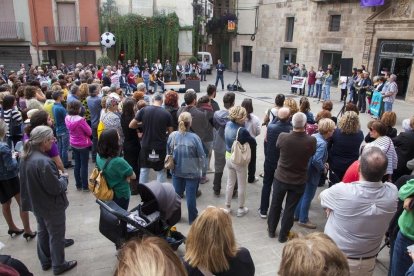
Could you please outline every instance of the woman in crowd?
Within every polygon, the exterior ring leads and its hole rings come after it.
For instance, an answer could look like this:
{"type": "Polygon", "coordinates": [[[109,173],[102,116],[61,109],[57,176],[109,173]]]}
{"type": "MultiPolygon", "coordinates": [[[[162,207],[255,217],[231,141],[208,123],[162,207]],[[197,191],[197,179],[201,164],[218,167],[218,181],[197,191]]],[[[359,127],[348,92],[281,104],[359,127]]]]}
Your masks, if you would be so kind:
{"type": "Polygon", "coordinates": [[[316,93],[314,97],[314,98],[318,98],[318,100],[320,100],[322,95],[322,88],[324,80],[324,72],[322,67],[321,65],[316,73],[315,79],[316,77],[315,86],[316,93]]]}
{"type": "MultiPolygon", "coordinates": [[[[333,108],[333,104],[332,101],[328,100],[327,100],[322,103],[322,110],[326,110],[332,113],[333,108]]],[[[333,123],[337,124],[337,117],[333,116],[331,116],[331,119],[335,122],[333,123]]]]}
{"type": "MultiPolygon", "coordinates": [[[[259,134],[260,136],[261,129],[261,125],[260,120],[257,116],[253,114],[253,107],[252,100],[248,98],[245,98],[242,103],[241,106],[245,108],[247,113],[247,119],[245,123],[245,127],[248,131],[251,137],[256,138],[259,134]]],[[[248,166],[248,183],[253,183],[258,181],[258,177],[255,176],[256,170],[256,157],[257,149],[256,145],[251,145],[251,159],[248,166]]]]}
{"type": "Polygon", "coordinates": [[[17,142],[22,140],[23,133],[22,130],[22,126],[23,120],[20,111],[17,109],[15,96],[11,95],[8,95],[3,98],[2,109],[1,114],[5,122],[9,126],[6,135],[7,139],[7,143],[10,147],[14,146],[17,142]]]}
{"type": "Polygon", "coordinates": [[[92,130],[84,118],[79,115],[81,111],[82,107],[81,101],[76,100],[72,100],[68,105],[68,114],[65,119],[65,123],[69,133],[70,144],[72,149],[73,155],[75,162],[74,173],[77,191],[83,190],[85,192],[89,192],[88,185],[88,167],[89,153],[92,142],[90,138],[92,134],[92,130]]]}
{"type": "Polygon", "coordinates": [[[114,194],[113,201],[119,205],[122,209],[128,210],[130,195],[131,195],[129,181],[131,179],[136,179],[133,169],[123,157],[119,157],[120,148],[119,141],[120,137],[115,129],[105,129],[102,133],[98,142],[98,153],[96,163],[97,167],[102,171],[109,187],[113,190],[114,194]]]}
{"type": "Polygon", "coordinates": [[[312,135],[316,138],[317,144],[316,151],[310,160],[307,171],[307,179],[304,193],[301,198],[296,208],[295,213],[295,217],[298,221],[298,225],[307,228],[312,229],[316,229],[316,225],[310,222],[308,215],[309,215],[309,209],[319,183],[321,174],[328,168],[326,162],[328,158],[327,140],[331,137],[334,132],[335,128],[335,123],[330,119],[324,118],[326,119],[321,119],[318,123],[318,133],[312,135]]]}
{"type": "Polygon", "coordinates": [[[290,110],[290,117],[291,117],[300,110],[299,109],[297,102],[292,98],[286,98],[284,102],[284,107],[288,107],[290,110]]]}
{"type": "Polygon", "coordinates": [[[215,275],[218,276],[253,276],[255,273],[255,267],[249,251],[245,248],[241,247],[237,247],[232,226],[232,221],[230,215],[223,209],[212,206],[208,206],[201,214],[190,228],[186,242],[186,252],[184,257],[185,265],[189,276],[215,275]]]}
{"type": "Polygon", "coordinates": [[[164,107],[171,115],[173,120],[172,121],[172,126],[174,131],[178,130],[178,121],[177,112],[179,108],[179,106],[178,101],[179,97],[178,93],[172,90],[169,90],[165,95],[164,107]]]}
{"type": "Polygon", "coordinates": [[[107,96],[105,106],[105,113],[101,115],[101,120],[103,123],[105,127],[105,129],[114,129],[118,132],[120,139],[120,145],[122,145],[123,144],[124,136],[121,125],[121,121],[119,113],[119,106],[120,100],[116,97],[111,94],[111,95],[107,96]]]}
{"type": "Polygon", "coordinates": [[[230,121],[226,125],[225,130],[226,162],[226,166],[228,170],[228,175],[225,200],[226,210],[231,213],[231,201],[235,185],[237,180],[238,186],[238,205],[237,216],[240,217],[248,213],[248,209],[245,205],[246,191],[246,183],[248,164],[244,165],[238,165],[233,163],[231,159],[231,151],[233,143],[236,139],[242,144],[248,143],[252,147],[256,147],[256,140],[252,137],[244,126],[247,116],[246,109],[240,106],[235,106],[230,108],[228,117],[230,121]]]}
{"type": "Polygon", "coordinates": [[[393,173],[393,179],[394,183],[400,176],[407,175],[411,174],[411,170],[407,166],[407,162],[413,159],[414,157],[414,115],[410,120],[410,130],[400,133],[396,138],[392,139],[395,147],[398,159],[398,164],[396,168],[393,173]]]}
{"type": "Polygon", "coordinates": [[[391,139],[386,135],[387,129],[384,123],[380,121],[374,121],[369,129],[370,136],[375,139],[375,140],[365,145],[364,149],[371,147],[377,147],[381,149],[387,157],[388,161],[387,169],[386,174],[382,180],[391,182],[392,178],[393,170],[397,168],[398,157],[397,156],[394,145],[391,139]]]}
{"type": "Polygon", "coordinates": [[[0,119],[0,158],[2,161],[0,164],[0,202],[2,205],[2,212],[8,226],[8,233],[11,237],[23,234],[26,239],[31,239],[35,237],[37,233],[32,231],[30,227],[28,212],[20,211],[20,215],[24,228],[23,230],[18,228],[14,223],[10,207],[12,198],[14,197],[19,205],[20,207],[20,183],[18,174],[19,170],[19,164],[16,159],[16,155],[7,144],[2,142],[2,141],[6,134],[8,127],[4,121],[0,119]]]}
{"type": "Polygon", "coordinates": [[[37,109],[42,110],[43,108],[43,104],[38,100],[38,96],[39,90],[41,94],[41,92],[39,88],[34,86],[26,86],[25,91],[26,105],[27,109],[37,109]]]}
{"type": "Polygon", "coordinates": [[[325,73],[323,79],[324,77],[323,90],[323,95],[322,99],[323,101],[330,100],[330,91],[333,75],[332,77],[331,70],[329,69],[327,69],[325,73]]]}
{"type": "Polygon", "coordinates": [[[331,183],[335,184],[341,181],[347,169],[352,163],[358,159],[360,146],[363,140],[363,134],[360,128],[360,122],[357,113],[352,111],[347,111],[340,119],[337,130],[335,130],[329,143],[329,171],[330,169],[329,178],[331,183]]]}
{"type": "Polygon", "coordinates": [[[66,195],[68,180],[67,175],[59,172],[53,160],[48,157],[47,152],[50,151],[56,140],[50,127],[41,125],[33,129],[30,134],[30,140],[25,143],[20,166],[21,192],[22,211],[32,211],[36,217],[38,228],[37,252],[43,271],[53,268],[54,275],[58,275],[73,268],[77,265],[77,261],[65,261],[65,252],[64,254],[65,242],[66,216],[65,211],[68,205],[68,201],[66,195]]]}
{"type": "Polygon", "coordinates": [[[173,185],[177,194],[183,197],[184,191],[186,191],[186,197],[188,213],[188,218],[189,224],[192,224],[198,214],[196,203],[196,195],[200,179],[202,175],[202,171],[206,157],[203,148],[201,140],[195,133],[190,132],[192,121],[191,113],[186,112],[182,112],[178,119],[179,126],[178,131],[175,131],[169,135],[167,143],[167,153],[173,156],[175,166],[171,171],[173,178],[173,185]]]}
{"type": "Polygon", "coordinates": [[[87,104],[86,98],[89,96],[89,85],[86,83],[82,83],[79,87],[79,93],[80,91],[79,99],[82,104],[82,110],[84,111],[83,116],[85,118],[89,125],[91,125],[91,118],[89,108],[87,104]]]}
{"type": "Polygon", "coordinates": [[[346,276],[350,275],[348,263],[346,257],[331,238],[325,234],[317,232],[316,233],[312,233],[302,238],[296,238],[288,242],[283,249],[282,257],[279,270],[278,275],[283,276],[305,276],[309,275],[322,276],[346,276]]]}
{"type": "Polygon", "coordinates": [[[124,245],[118,255],[118,263],[114,275],[117,276],[128,276],[132,275],[137,276],[187,276],[186,270],[179,258],[174,252],[167,242],[163,239],[158,237],[143,237],[145,238],[131,240],[124,245]]]}
{"type": "Polygon", "coordinates": [[[307,97],[302,97],[300,100],[300,104],[299,111],[305,114],[307,118],[307,124],[314,124],[315,122],[314,117],[312,111],[311,113],[310,105],[309,101],[307,97]]]}
{"type": "Polygon", "coordinates": [[[392,139],[396,137],[397,135],[397,130],[394,126],[396,125],[397,117],[395,112],[391,111],[386,111],[388,112],[384,112],[381,117],[381,121],[384,123],[387,129],[386,136],[387,136],[392,139]]]}
{"type": "MultiPolygon", "coordinates": [[[[123,148],[124,158],[133,169],[134,172],[138,180],[139,178],[140,169],[139,162],[139,154],[141,147],[140,142],[138,136],[137,130],[129,128],[129,124],[135,116],[136,111],[136,107],[135,100],[131,98],[126,98],[123,104],[123,108],[121,118],[121,124],[124,135],[124,139],[123,148]]],[[[137,192],[134,185],[131,184],[131,188],[133,195],[137,192]]]]}
{"type": "MultiPolygon", "coordinates": [[[[23,141],[26,142],[30,139],[30,134],[33,129],[38,126],[47,126],[52,127],[53,123],[50,116],[46,111],[42,110],[38,110],[33,113],[30,118],[30,124],[24,129],[25,133],[23,137],[23,141]]],[[[64,172],[64,166],[59,154],[56,139],[53,143],[51,148],[46,153],[55,163],[57,167],[60,171],[64,172]]]]}

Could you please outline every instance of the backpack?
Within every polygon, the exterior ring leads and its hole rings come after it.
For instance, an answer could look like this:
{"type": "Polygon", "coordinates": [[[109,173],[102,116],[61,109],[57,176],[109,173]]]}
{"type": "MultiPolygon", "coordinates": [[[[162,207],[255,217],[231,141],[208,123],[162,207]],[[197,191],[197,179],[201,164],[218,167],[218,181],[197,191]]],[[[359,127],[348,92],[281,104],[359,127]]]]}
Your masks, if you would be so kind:
{"type": "Polygon", "coordinates": [[[101,200],[108,201],[112,200],[114,196],[114,193],[112,189],[110,189],[105,178],[103,173],[105,168],[106,168],[109,163],[111,159],[112,158],[108,158],[101,171],[96,165],[89,178],[88,188],[93,194],[96,198],[101,200]]]}
{"type": "Polygon", "coordinates": [[[244,166],[248,164],[249,164],[251,157],[251,151],[250,146],[247,142],[243,144],[242,144],[238,141],[238,137],[239,131],[241,128],[240,126],[237,131],[236,138],[232,145],[231,152],[231,159],[232,163],[233,163],[240,166],[244,166]]]}

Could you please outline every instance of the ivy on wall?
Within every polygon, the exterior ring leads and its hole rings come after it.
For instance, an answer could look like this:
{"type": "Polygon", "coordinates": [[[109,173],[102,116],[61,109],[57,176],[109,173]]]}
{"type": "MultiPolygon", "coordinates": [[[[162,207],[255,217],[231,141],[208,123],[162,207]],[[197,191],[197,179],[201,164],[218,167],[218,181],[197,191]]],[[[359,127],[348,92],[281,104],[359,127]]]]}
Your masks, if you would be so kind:
{"type": "Polygon", "coordinates": [[[151,62],[155,62],[158,57],[163,61],[169,59],[171,64],[176,64],[178,52],[178,37],[180,28],[177,14],[173,13],[168,15],[159,15],[151,17],[144,17],[136,14],[118,15],[112,16],[107,24],[109,32],[113,32],[117,40],[115,52],[119,53],[124,50],[125,58],[131,60],[147,58],[151,62]]]}

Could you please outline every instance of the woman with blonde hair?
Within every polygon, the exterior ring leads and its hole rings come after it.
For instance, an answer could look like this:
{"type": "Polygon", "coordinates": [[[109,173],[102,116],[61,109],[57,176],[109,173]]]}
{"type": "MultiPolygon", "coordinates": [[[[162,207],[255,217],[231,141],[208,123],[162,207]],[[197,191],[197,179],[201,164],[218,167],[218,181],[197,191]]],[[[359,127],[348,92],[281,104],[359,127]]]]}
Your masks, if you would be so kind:
{"type": "Polygon", "coordinates": [[[174,188],[177,194],[183,197],[184,191],[186,191],[186,198],[188,213],[188,221],[191,225],[198,215],[198,212],[196,206],[196,195],[202,173],[202,169],[206,157],[203,148],[201,140],[196,134],[190,131],[192,123],[192,117],[190,113],[186,112],[182,112],[178,119],[178,131],[175,131],[169,135],[167,143],[167,154],[173,156],[175,166],[171,171],[174,188]]]}
{"type": "Polygon", "coordinates": [[[321,174],[322,174],[327,166],[328,152],[327,147],[328,143],[327,141],[332,135],[336,127],[334,122],[331,119],[325,118],[318,121],[318,133],[313,135],[316,139],[317,143],[316,150],[315,154],[311,157],[307,170],[307,178],[306,183],[305,190],[296,208],[295,212],[295,216],[298,220],[298,225],[307,228],[311,229],[315,229],[317,226],[309,221],[309,211],[311,203],[315,195],[320,179],[321,174]]]}
{"type": "Polygon", "coordinates": [[[197,219],[190,228],[186,242],[186,252],[184,258],[184,263],[189,276],[207,275],[226,276],[251,276],[255,274],[255,267],[248,249],[241,247],[237,247],[232,226],[232,219],[224,209],[212,206],[208,206],[197,219]]]}
{"type": "Polygon", "coordinates": [[[346,111],[339,121],[338,128],[334,131],[329,144],[329,165],[330,169],[329,178],[331,183],[335,184],[341,181],[347,169],[352,163],[358,159],[360,146],[364,138],[361,128],[358,114],[353,111],[346,111]]]}
{"type": "Polygon", "coordinates": [[[297,103],[294,98],[289,97],[285,99],[284,103],[284,107],[288,107],[290,110],[290,115],[291,117],[300,110],[297,103]]]}
{"type": "Polygon", "coordinates": [[[118,255],[118,262],[114,276],[128,276],[132,275],[137,276],[187,276],[185,268],[177,255],[173,251],[166,241],[158,237],[145,237],[142,239],[135,239],[131,240],[124,245],[118,255]]]}
{"type": "Polygon", "coordinates": [[[310,275],[315,276],[346,276],[350,275],[348,263],[346,257],[331,238],[325,234],[318,232],[308,234],[308,235],[302,238],[296,238],[288,242],[283,249],[282,257],[278,274],[282,276],[289,276],[293,275],[298,276],[306,276],[310,275]]]}
{"type": "Polygon", "coordinates": [[[231,159],[231,154],[233,142],[237,139],[242,144],[248,143],[254,147],[257,145],[256,140],[252,137],[244,126],[247,118],[247,113],[245,108],[240,106],[235,106],[230,108],[228,117],[230,121],[226,125],[224,134],[225,138],[226,154],[226,166],[228,170],[228,175],[225,200],[226,210],[231,213],[231,200],[233,195],[233,191],[237,180],[238,186],[238,203],[239,207],[237,213],[238,218],[248,213],[248,209],[245,205],[245,198],[248,164],[242,165],[233,163],[231,159]]]}
{"type": "Polygon", "coordinates": [[[392,139],[396,137],[397,135],[397,130],[394,126],[396,125],[397,117],[395,112],[391,111],[386,111],[388,112],[384,112],[381,117],[381,121],[384,123],[387,128],[387,131],[386,136],[390,137],[392,139]]]}

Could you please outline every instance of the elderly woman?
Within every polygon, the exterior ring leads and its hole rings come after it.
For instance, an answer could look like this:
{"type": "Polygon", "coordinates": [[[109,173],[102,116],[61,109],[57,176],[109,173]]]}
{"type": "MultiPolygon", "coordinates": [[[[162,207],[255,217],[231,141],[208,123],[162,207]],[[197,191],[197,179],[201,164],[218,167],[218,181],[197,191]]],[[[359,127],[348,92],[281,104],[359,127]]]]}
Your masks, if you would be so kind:
{"type": "Polygon", "coordinates": [[[189,276],[210,275],[214,275],[229,276],[233,275],[242,276],[253,276],[255,273],[255,267],[248,249],[241,247],[237,247],[233,230],[231,217],[221,208],[209,206],[202,213],[193,224],[190,228],[186,242],[186,252],[184,258],[184,263],[189,276]]]}
{"type": "Polygon", "coordinates": [[[339,119],[338,127],[334,132],[329,143],[329,167],[330,171],[329,176],[330,182],[334,184],[341,181],[347,169],[352,163],[358,159],[360,146],[364,138],[360,126],[359,118],[357,113],[352,111],[348,111],[339,119]]]}
{"type": "Polygon", "coordinates": [[[231,213],[231,201],[235,185],[237,180],[238,186],[238,205],[237,216],[240,217],[248,213],[248,209],[245,205],[246,183],[248,164],[240,165],[233,163],[231,159],[231,154],[233,142],[237,139],[242,144],[248,143],[255,147],[257,145],[255,140],[244,126],[247,118],[247,114],[246,109],[240,106],[236,106],[229,109],[229,113],[228,117],[230,121],[226,124],[224,136],[225,136],[226,154],[226,166],[228,170],[228,175],[225,200],[226,210],[231,213]]]}
{"type": "Polygon", "coordinates": [[[16,159],[16,155],[7,144],[2,142],[3,138],[4,138],[8,128],[7,124],[2,120],[0,118],[0,158],[2,161],[0,164],[0,202],[2,206],[2,212],[8,226],[8,233],[11,237],[23,234],[24,238],[28,240],[35,237],[37,233],[31,230],[29,220],[28,212],[20,211],[20,215],[24,228],[24,230],[18,228],[14,223],[10,207],[12,198],[14,197],[20,206],[20,183],[18,174],[19,170],[19,165],[16,159]]]}
{"type": "Polygon", "coordinates": [[[65,119],[65,123],[67,128],[69,132],[70,144],[72,148],[73,153],[73,157],[75,161],[74,173],[77,191],[83,190],[85,192],[89,192],[88,185],[88,164],[90,147],[92,146],[92,142],[90,138],[92,134],[92,130],[86,121],[85,118],[80,116],[82,105],[80,101],[75,100],[68,103],[68,114],[65,119]]]}
{"type": "Polygon", "coordinates": [[[196,134],[190,131],[192,120],[191,114],[187,112],[182,112],[178,119],[178,131],[175,131],[169,135],[167,143],[167,153],[173,156],[175,166],[171,172],[173,179],[173,185],[176,193],[182,197],[186,190],[186,200],[187,202],[189,225],[196,219],[198,213],[196,206],[196,195],[200,179],[202,175],[202,169],[206,157],[203,148],[201,140],[196,134]]]}
{"type": "Polygon", "coordinates": [[[330,119],[324,118],[326,119],[321,119],[318,123],[318,133],[313,135],[316,139],[317,143],[316,150],[315,154],[312,156],[308,165],[307,174],[307,179],[304,193],[301,198],[296,208],[295,213],[295,218],[299,221],[298,224],[303,227],[311,229],[315,229],[316,225],[310,222],[308,217],[309,213],[310,205],[312,201],[319,183],[321,173],[325,170],[326,166],[326,162],[328,158],[327,141],[332,135],[335,129],[335,123],[330,119]]]}
{"type": "Polygon", "coordinates": [[[411,174],[411,170],[407,166],[407,162],[413,159],[414,157],[414,116],[409,120],[410,124],[409,125],[411,130],[406,131],[401,133],[396,137],[392,139],[394,144],[396,148],[396,152],[398,157],[398,164],[396,168],[393,173],[393,180],[396,181],[400,176],[405,175],[411,174]]]}
{"type": "Polygon", "coordinates": [[[66,220],[65,211],[68,205],[66,194],[68,179],[66,175],[59,172],[54,161],[47,155],[55,141],[52,129],[47,126],[38,126],[31,131],[30,136],[30,140],[25,143],[20,166],[21,194],[22,211],[32,211],[36,217],[38,228],[38,243],[37,248],[38,256],[43,270],[46,271],[52,267],[54,275],[58,275],[73,268],[77,265],[77,261],[66,261],[64,252],[65,244],[65,240],[66,220]]]}
{"type": "Polygon", "coordinates": [[[384,123],[380,121],[376,121],[371,124],[369,129],[371,138],[375,139],[374,141],[367,144],[364,149],[372,147],[377,147],[381,149],[387,157],[388,161],[387,169],[386,174],[382,180],[391,182],[392,178],[393,170],[397,168],[398,159],[396,151],[394,145],[393,141],[386,135],[387,129],[384,123]]]}
{"type": "Polygon", "coordinates": [[[119,112],[119,107],[120,99],[116,97],[111,94],[111,95],[107,96],[105,106],[106,107],[105,111],[106,112],[101,115],[101,120],[105,127],[105,129],[116,129],[120,137],[120,143],[122,146],[124,138],[124,137],[121,124],[121,120],[119,112]]]}

